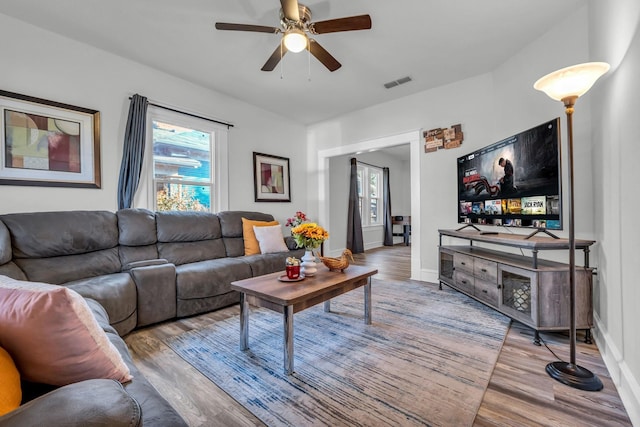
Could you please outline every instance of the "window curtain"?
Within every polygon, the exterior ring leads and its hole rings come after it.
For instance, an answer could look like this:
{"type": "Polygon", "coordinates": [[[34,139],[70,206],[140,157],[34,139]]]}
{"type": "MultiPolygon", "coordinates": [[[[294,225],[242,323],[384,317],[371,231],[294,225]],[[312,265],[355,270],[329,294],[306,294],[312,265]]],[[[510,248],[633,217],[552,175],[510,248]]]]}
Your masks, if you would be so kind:
{"type": "Polygon", "coordinates": [[[125,133],[124,139],[123,156],[120,170],[118,188],[118,209],[128,208],[132,207],[133,199],[139,183],[143,162],[145,148],[146,128],[146,116],[148,104],[147,98],[136,93],[131,99],[125,133]]]}
{"type": "Polygon", "coordinates": [[[349,193],[348,215],[347,224],[347,248],[351,250],[353,254],[360,253],[364,253],[364,248],[362,228],[361,218],[359,208],[357,174],[357,162],[356,158],[351,158],[349,193]]]}
{"type": "Polygon", "coordinates": [[[384,166],[383,171],[383,196],[384,200],[383,215],[383,221],[384,235],[383,244],[386,246],[393,246],[393,228],[392,217],[391,200],[390,187],[389,168],[384,166]]]}

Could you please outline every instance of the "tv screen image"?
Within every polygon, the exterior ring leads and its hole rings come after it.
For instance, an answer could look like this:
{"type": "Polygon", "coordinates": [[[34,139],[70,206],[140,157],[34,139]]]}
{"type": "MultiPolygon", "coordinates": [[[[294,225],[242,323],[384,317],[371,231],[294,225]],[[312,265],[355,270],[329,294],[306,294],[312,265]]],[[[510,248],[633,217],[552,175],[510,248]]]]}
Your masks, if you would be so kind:
{"type": "Polygon", "coordinates": [[[562,229],[560,148],[560,118],[556,118],[514,135],[458,158],[457,162],[458,182],[458,222],[466,224],[481,224],[548,229],[562,229]]]}

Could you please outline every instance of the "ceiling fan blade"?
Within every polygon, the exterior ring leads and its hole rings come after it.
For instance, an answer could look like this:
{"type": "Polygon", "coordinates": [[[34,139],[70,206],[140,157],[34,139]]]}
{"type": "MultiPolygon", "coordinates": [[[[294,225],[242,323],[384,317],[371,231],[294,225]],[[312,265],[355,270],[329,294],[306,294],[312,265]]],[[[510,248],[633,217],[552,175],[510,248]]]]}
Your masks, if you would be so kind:
{"type": "Polygon", "coordinates": [[[263,71],[273,71],[282,58],[286,54],[287,50],[282,41],[279,46],[275,50],[270,57],[266,62],[261,69],[263,71]]]}
{"type": "Polygon", "coordinates": [[[324,65],[332,72],[340,68],[341,64],[327,51],[318,43],[314,40],[310,38],[308,49],[313,56],[314,56],[324,65]]]}
{"type": "Polygon", "coordinates": [[[275,27],[264,26],[245,24],[226,23],[216,22],[214,27],[219,30],[244,31],[256,32],[269,33],[279,33],[281,30],[275,27]]]}
{"type": "Polygon", "coordinates": [[[322,34],[335,32],[359,30],[371,29],[372,25],[370,15],[360,15],[358,16],[347,17],[316,22],[310,25],[310,31],[316,34],[322,34]]]}
{"type": "Polygon", "coordinates": [[[280,0],[283,12],[285,17],[289,20],[296,21],[300,21],[298,2],[297,0],[280,0]]]}

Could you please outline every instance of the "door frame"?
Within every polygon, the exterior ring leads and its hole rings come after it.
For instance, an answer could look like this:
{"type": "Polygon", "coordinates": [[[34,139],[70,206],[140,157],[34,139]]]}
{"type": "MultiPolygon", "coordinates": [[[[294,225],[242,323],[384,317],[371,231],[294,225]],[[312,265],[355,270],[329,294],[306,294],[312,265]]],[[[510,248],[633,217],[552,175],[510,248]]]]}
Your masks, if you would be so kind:
{"type": "Polygon", "coordinates": [[[412,130],[404,133],[372,139],[328,149],[318,151],[318,179],[320,199],[326,202],[319,205],[319,221],[329,229],[330,208],[329,187],[329,159],[333,157],[378,150],[400,145],[410,144],[411,215],[411,279],[421,280],[421,229],[420,225],[421,209],[420,196],[421,192],[420,183],[421,170],[420,141],[420,130],[412,130]]]}

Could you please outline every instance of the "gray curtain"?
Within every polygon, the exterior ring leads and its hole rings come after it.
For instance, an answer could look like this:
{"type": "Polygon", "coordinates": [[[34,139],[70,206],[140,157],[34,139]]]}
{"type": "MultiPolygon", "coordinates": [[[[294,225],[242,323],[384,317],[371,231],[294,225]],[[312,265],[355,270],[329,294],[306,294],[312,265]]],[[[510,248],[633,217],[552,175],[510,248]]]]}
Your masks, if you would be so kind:
{"type": "Polygon", "coordinates": [[[361,219],[359,209],[357,181],[357,162],[356,158],[351,158],[350,161],[351,166],[350,171],[350,183],[347,228],[347,248],[351,250],[353,254],[360,253],[364,253],[364,248],[361,219]]]}
{"type": "Polygon", "coordinates": [[[144,157],[146,132],[146,126],[147,98],[136,93],[131,99],[124,139],[123,156],[120,170],[118,188],[118,209],[131,208],[134,196],[138,186],[144,157]]]}
{"type": "Polygon", "coordinates": [[[386,246],[393,246],[393,228],[392,217],[391,200],[390,187],[389,168],[384,166],[383,171],[383,194],[384,200],[383,217],[384,237],[383,244],[386,246]]]}

